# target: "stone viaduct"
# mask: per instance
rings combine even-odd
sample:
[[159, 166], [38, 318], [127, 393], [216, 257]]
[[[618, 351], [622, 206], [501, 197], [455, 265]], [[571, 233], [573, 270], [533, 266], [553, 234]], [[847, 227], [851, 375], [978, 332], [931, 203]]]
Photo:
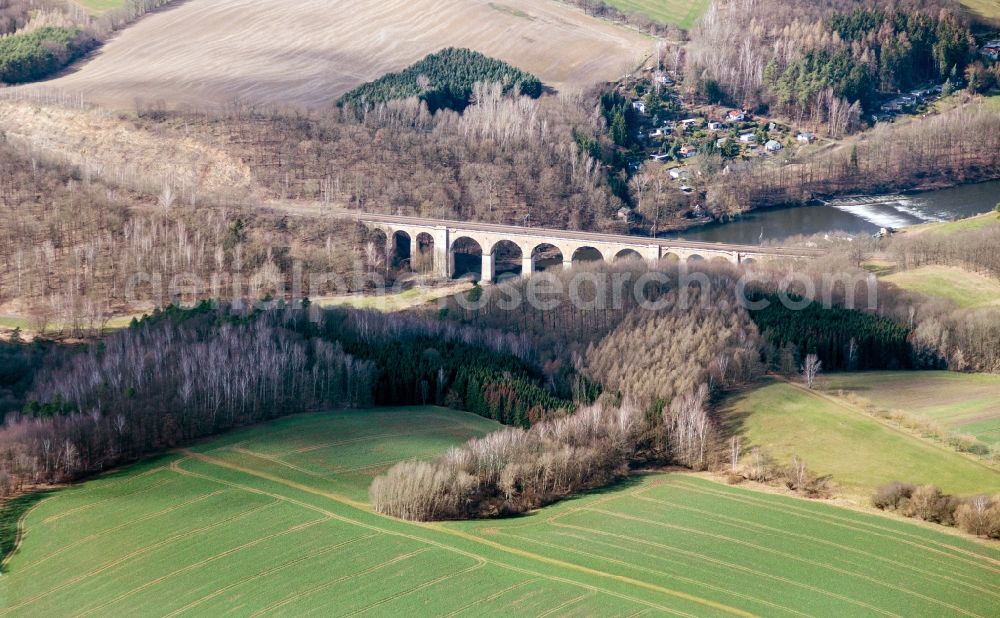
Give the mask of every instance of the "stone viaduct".
[[736, 264], [783, 257], [799, 258], [820, 255], [816, 250], [793, 248], [767, 247], [649, 238], [634, 236], [471, 222], [429, 219], [417, 217], [359, 213], [355, 211], [340, 211], [341, 216], [354, 218], [367, 227], [380, 230], [386, 235], [387, 246], [395, 253], [401, 245], [409, 246], [409, 260], [419, 252], [432, 260], [431, 270], [437, 277], [450, 278], [456, 274], [456, 253], [481, 254], [481, 280], [493, 282], [496, 275], [496, 256], [498, 248], [506, 246], [506, 255], [520, 253], [522, 276], [534, 273], [540, 255], [549, 260], [561, 258], [564, 268], [571, 267], [574, 262], [601, 259], [609, 261], [625, 258], [641, 258], [653, 263], [662, 259], [699, 260], [723, 259]]

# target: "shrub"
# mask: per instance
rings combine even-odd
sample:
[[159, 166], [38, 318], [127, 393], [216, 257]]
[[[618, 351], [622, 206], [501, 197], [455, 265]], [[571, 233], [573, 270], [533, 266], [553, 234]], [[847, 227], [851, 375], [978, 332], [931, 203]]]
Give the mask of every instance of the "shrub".
[[809, 498], [822, 498], [830, 495], [830, 475], [817, 476], [809, 470], [804, 460], [797, 456], [793, 456], [791, 463], [785, 472], [785, 484], [788, 488]]
[[765, 483], [771, 481], [774, 477], [774, 464], [772, 458], [764, 450], [759, 447], [754, 447], [749, 456], [744, 468], [744, 474], [745, 478], [758, 482]]
[[877, 488], [872, 497], [873, 506], [881, 510], [896, 510], [907, 503], [915, 490], [914, 485], [903, 483], [898, 481], [894, 481], [886, 485]]
[[958, 506], [955, 512], [955, 521], [962, 530], [974, 535], [995, 538], [1000, 538], [1000, 502], [990, 499], [988, 495], [981, 494], [968, 499]]
[[927, 521], [946, 524], [951, 524], [954, 520], [954, 512], [959, 503], [957, 498], [942, 493], [940, 489], [932, 485], [924, 485], [914, 489], [908, 503], [905, 507], [905, 514], [910, 517], [915, 517]]

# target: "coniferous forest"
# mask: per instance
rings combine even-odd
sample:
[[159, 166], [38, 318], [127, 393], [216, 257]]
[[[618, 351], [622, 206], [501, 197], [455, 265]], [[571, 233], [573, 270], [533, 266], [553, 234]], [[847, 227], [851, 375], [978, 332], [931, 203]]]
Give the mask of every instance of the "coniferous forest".
[[387, 74], [376, 80], [362, 85], [342, 96], [338, 103], [362, 107], [399, 99], [416, 97], [425, 102], [431, 112], [441, 109], [463, 110], [471, 101], [475, 83], [503, 84], [504, 93], [518, 94], [538, 98], [542, 92], [542, 84], [538, 78], [507, 63], [469, 49], [448, 48], [431, 55], [399, 72]]

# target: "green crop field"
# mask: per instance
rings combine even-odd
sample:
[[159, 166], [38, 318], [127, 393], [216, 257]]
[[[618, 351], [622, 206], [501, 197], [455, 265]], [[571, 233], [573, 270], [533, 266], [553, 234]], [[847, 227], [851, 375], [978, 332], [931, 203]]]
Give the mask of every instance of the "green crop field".
[[614, 488], [566, 501], [527, 516], [500, 521], [417, 524], [386, 518], [371, 511], [364, 499], [368, 480], [393, 460], [432, 453], [495, 427], [492, 422], [465, 413], [433, 408], [338, 412], [292, 417], [232, 433], [192, 448], [151, 460], [45, 496], [22, 519], [22, 542], [0, 578], [0, 614], [21, 616], [218, 615], [455, 615], [474, 616], [797, 615], [838, 616], [866, 614], [990, 616], [1000, 602], [1000, 551], [971, 540], [906, 522], [792, 498], [753, 492], [682, 474], [647, 474]]
[[653, 20], [662, 24], [675, 25], [684, 29], [690, 29], [701, 15], [706, 11], [711, 3], [711, 0], [607, 0], [607, 4], [615, 7], [627, 13], [641, 13]]
[[951, 266], [929, 265], [910, 270], [896, 272], [881, 278], [903, 289], [918, 292], [926, 296], [948, 299], [963, 308], [976, 308], [1000, 305], [1000, 281], [982, 274]]
[[875, 372], [831, 374], [820, 379], [820, 386], [827, 390], [853, 393], [884, 409], [900, 411], [927, 419], [958, 433], [972, 435], [987, 444], [1000, 446], [1000, 376], [985, 374], [970, 374], [943, 371], [901, 372]]
[[745, 434], [745, 446], [757, 445], [764, 448], [781, 463], [786, 463], [794, 455], [800, 456], [815, 473], [831, 475], [841, 492], [867, 497], [875, 487], [894, 480], [923, 484], [935, 484], [945, 492], [965, 495], [1000, 491], [1000, 472], [936, 443], [907, 434], [880, 421], [844, 401], [787, 383], [773, 383], [735, 396], [726, 406], [727, 417]]

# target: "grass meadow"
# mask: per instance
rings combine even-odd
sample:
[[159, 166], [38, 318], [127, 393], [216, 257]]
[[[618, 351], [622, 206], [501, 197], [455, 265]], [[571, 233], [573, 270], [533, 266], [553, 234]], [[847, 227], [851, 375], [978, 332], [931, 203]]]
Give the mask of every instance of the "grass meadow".
[[917, 292], [929, 297], [944, 298], [952, 302], [958, 307], [971, 309], [992, 306], [1000, 306], [1000, 281], [989, 276], [957, 267], [936, 265], [928, 265], [909, 270], [899, 271], [881, 278], [903, 289]]
[[[1000, 217], [994, 211], [978, 215], [959, 219], [952, 221], [927, 223], [907, 228], [901, 233], [910, 234], [932, 232], [936, 234], [953, 234], [957, 232], [963, 232], [983, 229], [1000, 225]], [[1000, 96], [989, 98], [990, 101], [998, 101], [997, 109], [1000, 110]]]
[[507, 520], [416, 524], [383, 517], [370, 510], [365, 495], [369, 480], [395, 460], [430, 454], [496, 427], [490, 420], [434, 407], [352, 411], [292, 417], [246, 429], [45, 496], [22, 519], [23, 538], [0, 578], [0, 614], [13, 616], [196, 615], [357, 615], [538, 616], [905, 615], [991, 616], [1000, 601], [1000, 551], [958, 536], [896, 520], [797, 499], [733, 488], [687, 474], [651, 474], [520, 517]]
[[984, 19], [995, 25], [1000, 23], [1000, 3], [995, 0], [961, 0], [961, 4], [971, 13], [976, 16]]
[[[774, 382], [733, 397], [726, 405], [727, 420], [744, 433], [744, 447], [761, 446], [781, 464], [787, 464], [794, 454], [800, 456], [813, 471], [819, 474], [831, 474], [840, 492], [867, 498], [875, 487], [897, 480], [920, 484], [935, 484], [945, 492], [963, 495], [1000, 492], [1000, 472], [942, 445], [907, 433], [875, 418], [848, 402], [829, 394], [810, 391], [800, 386], [782, 382]], [[954, 407], [965, 402], [972, 406], [984, 402], [958, 384], [948, 390], [954, 398], [949, 405], [944, 396], [937, 399], [939, 405]], [[836, 378], [830, 377], [823, 384], [836, 389]], [[923, 374], [913, 373], [912, 384]], [[996, 391], [996, 387], [987, 385], [986, 390]]]
[[99, 15], [108, 11], [122, 7], [125, 4], [124, 0], [76, 0], [76, 2], [89, 12], [92, 15]]
[[925, 419], [960, 434], [972, 435], [985, 444], [1000, 446], [1000, 398], [996, 397], [1000, 389], [1000, 376], [987, 374], [971, 374], [943, 371], [923, 372], [885, 372], [831, 374], [821, 378], [820, 387], [832, 391], [842, 391], [862, 397], [882, 409], [897, 410]]
[[608, 4], [628, 13], [641, 13], [653, 20], [662, 24], [675, 25], [683, 29], [690, 29], [701, 15], [707, 10], [711, 2], [710, 0], [607, 0]]

